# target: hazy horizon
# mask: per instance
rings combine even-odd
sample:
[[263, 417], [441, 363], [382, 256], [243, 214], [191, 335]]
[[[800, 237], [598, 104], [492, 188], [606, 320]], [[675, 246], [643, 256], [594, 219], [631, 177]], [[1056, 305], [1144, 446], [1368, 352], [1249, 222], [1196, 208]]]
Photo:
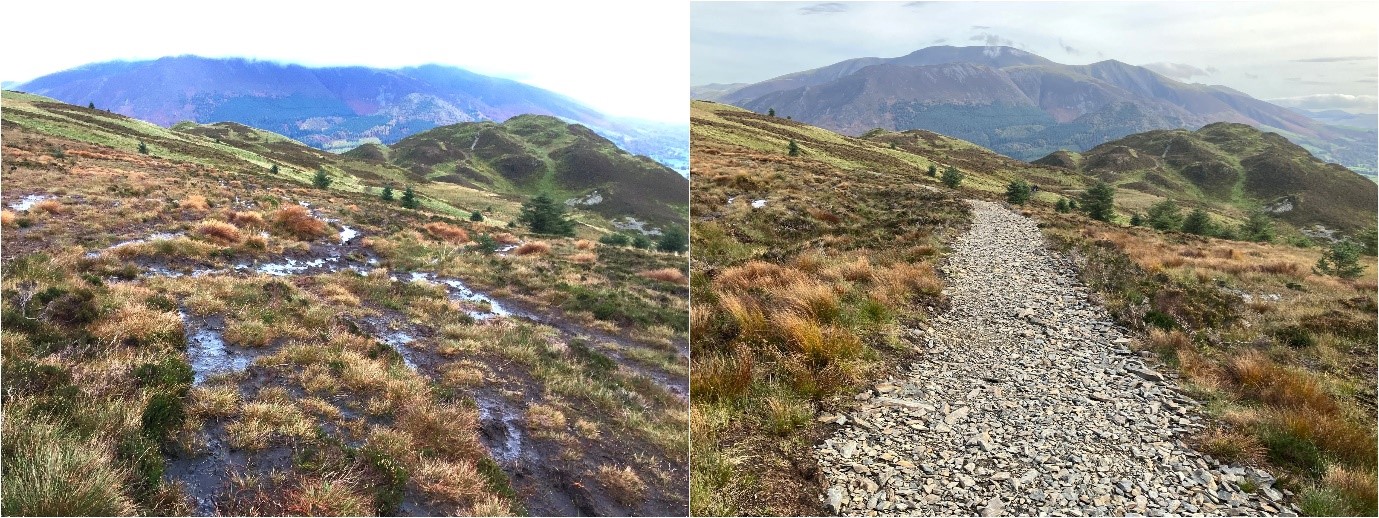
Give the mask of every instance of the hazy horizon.
[[[149, 2], [139, 6], [67, 2], [9, 5], [5, 10], [8, 20], [42, 20], [56, 12], [81, 14], [63, 17], [61, 31], [83, 35], [82, 41], [98, 41], [99, 45], [44, 43], [39, 51], [16, 52], [13, 46], [0, 64], [0, 81], [22, 84], [42, 76], [90, 64], [111, 61], [141, 61], [183, 55], [211, 58], [240, 58], [313, 67], [358, 66], [387, 69], [433, 64], [456, 67], [480, 74], [512, 80], [559, 93], [608, 115], [686, 124], [689, 110], [684, 101], [688, 71], [685, 59], [665, 59], [688, 54], [688, 19], [684, 5], [653, 2], [579, 4], [518, 2], [445, 5], [439, 9], [416, 1], [390, 2], [387, 10], [355, 10], [350, 8], [250, 0], [233, 9], [206, 11], [175, 2]], [[52, 41], [54, 26], [40, 23], [9, 24], [5, 26], [12, 41]], [[659, 20], [658, 24], [629, 22], [646, 19]], [[215, 23], [196, 23], [212, 15]]]
[[1355, 113], [1376, 113], [1379, 35], [1379, 3], [1358, 2], [709, 2], [691, 3], [691, 84], [751, 83], [859, 57], [898, 57], [926, 47], [1004, 45], [1027, 51], [1059, 63], [1077, 65], [1113, 59], [1145, 67], [1178, 81], [1226, 86], [1280, 105], [1314, 110], [1339, 109]]

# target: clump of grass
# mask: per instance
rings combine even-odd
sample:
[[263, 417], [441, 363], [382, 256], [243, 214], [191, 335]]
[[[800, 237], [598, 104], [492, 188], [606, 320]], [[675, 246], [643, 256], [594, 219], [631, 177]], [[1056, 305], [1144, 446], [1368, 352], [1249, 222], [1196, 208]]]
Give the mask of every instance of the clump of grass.
[[660, 269], [643, 271], [640, 275], [647, 278], [679, 285], [688, 285], [689, 281], [687, 276], [679, 269], [675, 268], [664, 268]]
[[1198, 442], [1201, 451], [1217, 458], [1236, 463], [1258, 465], [1265, 457], [1267, 450], [1255, 435], [1232, 429], [1214, 428], [1199, 437]]
[[311, 240], [327, 236], [331, 233], [328, 226], [325, 222], [311, 216], [307, 208], [299, 205], [288, 205], [274, 212], [272, 219], [274, 226], [289, 235], [302, 240]]
[[467, 243], [470, 239], [467, 231], [463, 228], [442, 222], [430, 222], [425, 225], [424, 229], [433, 236], [441, 240], [455, 244]]
[[205, 237], [216, 243], [223, 245], [233, 245], [239, 243], [244, 239], [238, 227], [233, 224], [227, 222], [215, 220], [207, 220], [199, 224], [195, 230], [195, 233]]
[[598, 254], [587, 252], [573, 254], [569, 257], [570, 261], [577, 264], [592, 264], [598, 261]]
[[360, 483], [357, 475], [351, 473], [331, 477], [305, 478], [299, 481], [295, 487], [285, 491], [283, 505], [288, 514], [303, 516], [365, 516], [374, 515], [373, 500], [357, 487]]
[[279, 401], [258, 401], [243, 405], [239, 420], [230, 423], [225, 426], [229, 444], [237, 448], [251, 450], [260, 450], [266, 448], [274, 441], [289, 438], [306, 438], [312, 436], [315, 431], [314, 421], [293, 404]]
[[246, 228], [265, 228], [265, 221], [261, 213], [254, 211], [229, 211], [227, 218], [230, 222], [238, 226]]
[[528, 427], [534, 431], [555, 432], [565, 431], [567, 424], [566, 415], [554, 406], [537, 403], [528, 406], [526, 413], [526, 422]]
[[7, 227], [14, 226], [16, 222], [17, 217], [15, 213], [7, 209], [3, 209], [5, 210], [0, 210], [0, 224]]
[[584, 239], [580, 239], [574, 242], [575, 249], [584, 250], [591, 250], [595, 248], [596, 244], [595, 242], [590, 240]]
[[540, 255], [549, 253], [551, 249], [551, 245], [549, 243], [541, 241], [535, 241], [533, 242], [526, 243], [516, 248], [513, 252], [517, 256]]
[[629, 506], [635, 506], [640, 504], [644, 497], [647, 486], [641, 477], [629, 465], [618, 468], [607, 464], [598, 466], [595, 477], [621, 504]]
[[1241, 395], [1280, 408], [1306, 408], [1318, 413], [1335, 415], [1339, 409], [1334, 399], [1323, 388], [1314, 376], [1306, 372], [1281, 366], [1258, 351], [1249, 351], [1235, 357], [1227, 366], [1227, 371], [1241, 388]]
[[209, 209], [209, 204], [205, 196], [197, 194], [190, 195], [179, 201], [178, 205], [179, 209], [195, 211], [205, 211]]
[[485, 479], [472, 462], [464, 461], [453, 462], [433, 459], [429, 459], [422, 462], [416, 471], [413, 480], [419, 489], [434, 501], [459, 506], [468, 506], [487, 496]]
[[55, 215], [60, 214], [66, 210], [64, 206], [56, 200], [48, 199], [47, 199], [36, 202], [33, 206], [33, 210]]

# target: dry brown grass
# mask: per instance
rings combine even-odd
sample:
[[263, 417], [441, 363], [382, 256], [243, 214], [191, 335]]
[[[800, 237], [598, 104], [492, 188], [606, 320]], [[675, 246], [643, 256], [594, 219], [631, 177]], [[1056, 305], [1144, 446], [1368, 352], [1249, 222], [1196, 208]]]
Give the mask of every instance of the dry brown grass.
[[358, 486], [361, 485], [358, 474], [348, 473], [346, 474], [332, 474], [316, 478], [306, 478], [299, 481], [296, 487], [284, 492], [283, 506], [289, 515], [306, 516], [372, 516], [374, 512], [372, 498]]
[[1346, 467], [1338, 465], [1330, 465], [1322, 480], [1323, 485], [1344, 494], [1353, 501], [1360, 502], [1368, 502], [1372, 506], [1379, 498], [1379, 480], [1374, 471]]
[[641, 272], [640, 275], [647, 278], [680, 285], [688, 285], [689, 279], [682, 271], [676, 268], [662, 268], [664, 269], [649, 270]]
[[8, 227], [14, 225], [17, 217], [15, 213], [7, 209], [3, 210], [0, 210], [0, 225]]
[[430, 222], [423, 227], [428, 233], [440, 240], [455, 244], [461, 244], [470, 241], [468, 232], [463, 228], [442, 222]]
[[628, 466], [620, 468], [605, 464], [600, 466], [595, 473], [595, 478], [620, 502], [628, 506], [634, 506], [640, 504], [646, 491], [646, 484], [638, 474]]
[[1276, 407], [1307, 409], [1318, 414], [1335, 415], [1340, 411], [1332, 395], [1328, 394], [1314, 376], [1304, 371], [1280, 365], [1258, 351], [1248, 351], [1235, 357], [1226, 366], [1227, 371], [1240, 388], [1241, 395]]
[[1242, 463], [1252, 465], [1258, 465], [1264, 460], [1267, 450], [1256, 436], [1236, 429], [1213, 428], [1199, 436], [1196, 441], [1201, 451], [1220, 459], [1235, 463]]
[[505, 233], [500, 233], [493, 236], [496, 241], [502, 244], [509, 245], [516, 244], [521, 242], [520, 238], [513, 234], [504, 232]]
[[397, 408], [396, 427], [415, 438], [419, 446], [453, 458], [477, 458], [487, 452], [477, 438], [478, 416], [477, 410], [464, 408], [452, 405], [413, 402]]
[[50, 199], [47, 199], [36, 202], [33, 206], [33, 210], [56, 215], [63, 213], [66, 209], [63, 204], [55, 200]]
[[564, 431], [567, 426], [567, 420], [565, 415], [557, 408], [553, 406], [538, 403], [529, 405], [526, 414], [527, 427], [535, 431], [556, 432]]
[[414, 481], [419, 489], [434, 501], [459, 506], [467, 506], [487, 496], [485, 480], [472, 462], [466, 461], [451, 462], [435, 459], [423, 461], [416, 471]]
[[569, 257], [570, 261], [577, 264], [592, 264], [598, 261], [598, 255], [590, 252], [575, 253]]
[[243, 237], [238, 227], [231, 223], [215, 220], [208, 220], [200, 223], [195, 230], [195, 233], [205, 237], [216, 243], [223, 245], [232, 245], [237, 244], [243, 241]]
[[272, 219], [276, 227], [294, 237], [304, 240], [310, 240], [330, 235], [329, 227], [324, 221], [314, 218], [306, 207], [293, 204], [281, 208], [274, 213]]
[[522, 245], [516, 248], [513, 252], [516, 256], [537, 255], [546, 254], [550, 252], [551, 246], [549, 243], [540, 241], [534, 241]]
[[575, 241], [574, 245], [577, 249], [582, 250], [591, 250], [595, 248], [596, 244], [595, 242], [590, 240], [584, 239], [579, 240]]
[[261, 213], [254, 211], [228, 211], [227, 218], [231, 223], [243, 228], [265, 228], [265, 221]]
[[209, 209], [209, 204], [205, 196], [197, 194], [193, 195], [190, 195], [179, 201], [178, 205], [179, 209], [197, 211], [205, 211]]

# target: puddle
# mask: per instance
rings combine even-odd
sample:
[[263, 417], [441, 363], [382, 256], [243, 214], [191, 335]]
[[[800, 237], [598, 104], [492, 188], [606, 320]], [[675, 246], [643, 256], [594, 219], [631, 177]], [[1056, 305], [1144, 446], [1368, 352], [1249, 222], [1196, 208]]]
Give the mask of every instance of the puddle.
[[522, 452], [522, 433], [520, 428], [515, 425], [518, 418], [513, 411], [502, 404], [488, 399], [477, 399], [481, 423], [481, 435], [495, 460], [501, 463], [512, 463], [520, 457]]
[[12, 209], [19, 211], [28, 211], [35, 204], [40, 201], [51, 198], [51, 196], [39, 194], [31, 194], [23, 197], [20, 201], [14, 202], [9, 205]]
[[392, 331], [384, 334], [380, 337], [382, 341], [390, 346], [399, 353], [405, 365], [410, 369], [417, 370], [417, 366], [414, 359], [415, 353], [408, 345], [417, 339], [405, 331]]
[[451, 298], [457, 300], [467, 301], [487, 310], [480, 309], [468, 311], [471, 317], [480, 320], [487, 320], [492, 318], [513, 316], [513, 312], [503, 306], [493, 298], [468, 288], [462, 281], [453, 278], [439, 277], [427, 272], [411, 272], [410, 281], [414, 282], [420, 280], [435, 284], [440, 284], [446, 286]]
[[763, 208], [766, 204], [766, 199], [759, 199], [751, 202], [752, 208], [756, 209]]
[[[246, 351], [237, 351], [226, 344], [219, 330], [215, 329], [216, 323], [208, 321], [196, 326], [185, 311], [179, 310], [179, 315], [184, 323], [187, 336], [187, 354], [194, 376], [194, 384], [199, 385], [212, 375], [243, 371], [257, 355]], [[217, 323], [221, 320], [216, 318]]]
[[360, 235], [359, 231], [351, 227], [341, 224], [340, 241], [341, 244], [345, 244]]

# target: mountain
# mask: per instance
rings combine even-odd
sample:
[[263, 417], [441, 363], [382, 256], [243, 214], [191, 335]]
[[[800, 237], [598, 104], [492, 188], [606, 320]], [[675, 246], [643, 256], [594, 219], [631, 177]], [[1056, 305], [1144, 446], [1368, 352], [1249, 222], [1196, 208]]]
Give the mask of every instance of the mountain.
[[1339, 162], [1365, 172], [1376, 171], [1375, 131], [1327, 125], [1291, 110], [1264, 102], [1227, 87], [1178, 82], [1145, 68], [1111, 60], [1085, 65], [1063, 65], [1011, 47], [943, 47], [930, 47], [898, 58], [857, 58], [752, 84], [718, 96], [720, 100], [762, 113], [774, 109], [777, 114], [855, 136], [874, 128], [893, 130], [926, 129], [961, 138], [1022, 160], [1031, 160], [1060, 149], [1086, 150], [1106, 141], [1153, 129], [1196, 128], [1215, 122], [1244, 123], [1288, 137], [1324, 159]]
[[748, 83], [711, 83], [691, 87], [691, 99], [695, 99], [715, 101], [720, 100], [724, 95], [738, 90], [748, 85]]
[[550, 115], [588, 126], [630, 152], [645, 155], [687, 172], [687, 130], [685, 126], [606, 116], [565, 96], [511, 80], [485, 76], [454, 67], [431, 65], [393, 69], [358, 67], [317, 68], [235, 58], [217, 59], [181, 55], [148, 61], [117, 61], [92, 64], [44, 76], [19, 85], [15, 89], [83, 106], [89, 104], [167, 127], [182, 121], [205, 122], [231, 121], [273, 131], [322, 149], [344, 151], [365, 142], [392, 143], [410, 135], [442, 125], [485, 120], [502, 121], [520, 114]]
[[1369, 113], [1352, 113], [1341, 110], [1332, 109], [1316, 111], [1299, 108], [1289, 108], [1294, 111], [1315, 120], [1331, 125], [1352, 127], [1362, 129], [1374, 129], [1379, 128], [1379, 114]]
[[675, 224], [683, 225], [689, 187], [687, 178], [644, 156], [631, 155], [586, 127], [543, 115], [520, 115], [502, 122], [468, 122], [438, 127], [406, 137], [393, 145], [365, 144], [344, 154], [356, 159], [392, 165], [432, 181], [454, 183], [492, 192], [522, 195], [549, 193], [561, 201], [601, 214], [610, 219], [631, 217], [663, 226]]
[[1343, 166], [1318, 159], [1302, 147], [1275, 133], [1263, 132], [1248, 125], [1235, 123], [1214, 123], [1197, 130], [1159, 130], [1136, 134], [1100, 145], [1084, 153], [1057, 152], [1034, 162], [1073, 170], [1108, 181], [1123, 189], [1140, 191], [1162, 197], [1211, 205], [1232, 205], [1243, 209], [1260, 208], [1302, 229], [1316, 225], [1352, 232], [1374, 224], [1379, 203], [1379, 186]]

